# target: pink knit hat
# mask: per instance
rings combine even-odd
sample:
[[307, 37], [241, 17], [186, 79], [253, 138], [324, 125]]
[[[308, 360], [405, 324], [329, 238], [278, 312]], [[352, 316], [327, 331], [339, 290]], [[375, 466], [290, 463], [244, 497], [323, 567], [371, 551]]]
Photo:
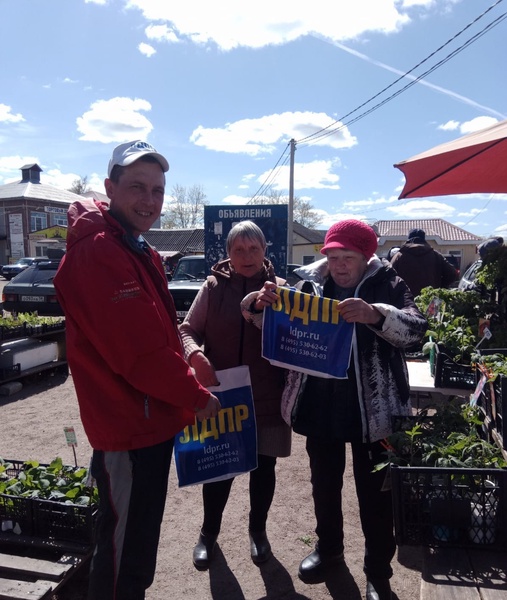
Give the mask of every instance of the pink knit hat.
[[320, 250], [322, 254], [327, 254], [327, 251], [333, 248], [339, 248], [351, 250], [361, 253], [369, 260], [373, 255], [377, 249], [378, 245], [377, 236], [374, 230], [368, 225], [359, 220], [347, 219], [334, 224], [328, 231], [325, 237], [324, 247]]

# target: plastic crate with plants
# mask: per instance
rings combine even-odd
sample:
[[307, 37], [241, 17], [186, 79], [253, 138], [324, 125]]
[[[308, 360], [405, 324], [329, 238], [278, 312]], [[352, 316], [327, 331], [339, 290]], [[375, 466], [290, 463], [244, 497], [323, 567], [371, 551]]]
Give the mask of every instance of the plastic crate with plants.
[[390, 481], [392, 490], [396, 537], [399, 545], [451, 546], [507, 549], [507, 463], [499, 447], [480, 436], [484, 417], [477, 406], [450, 402], [437, 408], [427, 408], [418, 416], [396, 418], [395, 433], [384, 441], [386, 458], [376, 469], [389, 468]]

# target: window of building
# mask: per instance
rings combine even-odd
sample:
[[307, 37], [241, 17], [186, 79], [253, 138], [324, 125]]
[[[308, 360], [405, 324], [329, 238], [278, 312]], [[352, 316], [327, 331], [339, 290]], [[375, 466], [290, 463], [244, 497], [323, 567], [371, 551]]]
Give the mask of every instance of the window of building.
[[303, 255], [303, 265], [307, 265], [312, 263], [315, 261], [315, 257], [312, 255]]
[[53, 215], [53, 225], [55, 225], [67, 227], [68, 223], [67, 216], [65, 215]]
[[30, 223], [30, 231], [36, 231], [47, 228], [47, 216], [45, 213], [37, 212], [31, 212]]

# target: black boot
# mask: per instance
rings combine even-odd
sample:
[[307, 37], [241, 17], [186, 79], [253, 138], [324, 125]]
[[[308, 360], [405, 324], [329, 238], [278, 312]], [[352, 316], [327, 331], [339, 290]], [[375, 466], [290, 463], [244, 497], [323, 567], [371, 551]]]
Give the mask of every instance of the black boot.
[[272, 556], [271, 547], [266, 535], [265, 530], [260, 532], [249, 532], [250, 542], [251, 555], [252, 561], [256, 564], [264, 563]]
[[366, 600], [392, 600], [392, 597], [389, 579], [383, 578], [368, 578], [367, 582], [366, 595]]
[[298, 574], [301, 580], [306, 583], [315, 583], [324, 581], [326, 577], [333, 569], [344, 562], [344, 556], [343, 552], [331, 555], [321, 554], [317, 548], [300, 563]]
[[206, 534], [201, 530], [198, 541], [193, 551], [193, 563], [196, 568], [200, 570], [205, 570], [209, 568], [218, 535], [212, 534]]

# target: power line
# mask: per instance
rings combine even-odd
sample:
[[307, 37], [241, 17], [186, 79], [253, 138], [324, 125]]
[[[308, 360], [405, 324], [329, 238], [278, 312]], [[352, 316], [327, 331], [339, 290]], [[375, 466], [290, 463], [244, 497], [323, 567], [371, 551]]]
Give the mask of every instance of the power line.
[[[504, 13], [459, 47], [419, 76], [383, 100], [379, 102], [369, 109], [345, 123], [342, 122], [345, 118], [335, 121], [332, 125], [300, 140], [297, 143], [307, 140], [304, 145], [310, 145], [316, 141], [332, 135], [341, 129], [356, 122], [368, 115], [407, 90], [440, 67], [488, 32], [491, 29], [507, 18], [507, 13]], [[341, 123], [336, 127], [329, 129], [337, 123]], [[352, 115], [355, 110], [347, 114]], [[362, 105], [368, 104], [372, 99]]]
[[271, 183], [276, 177], [282, 167], [286, 165], [290, 158], [289, 154], [286, 156], [284, 162], [277, 168], [280, 162], [286, 154], [291, 143], [288, 143], [278, 160], [276, 164], [270, 172], [269, 174], [256, 192], [250, 199], [247, 203], [251, 203], [257, 197], [261, 195], [270, 187]]
[[[406, 77], [410, 77], [412, 72], [424, 64], [470, 28], [504, 0], [497, 0], [496, 2], [469, 23], [451, 38], [413, 67], [380, 91], [339, 119], [335, 120], [327, 126], [295, 142], [299, 145], [310, 145], [333, 134], [365, 117], [410, 88], [431, 73], [442, 66], [507, 18], [507, 13], [502, 14], [487, 25], [480, 31], [423, 73], [411, 81], [400, 89], [362, 113], [345, 123], [343, 121], [380, 96]], [[247, 203], [251, 203], [268, 189], [282, 167], [286, 165], [290, 157], [286, 156], [283, 163], [279, 166], [291, 143], [288, 143], [277, 162], [257, 191]], [[382, 210], [378, 208], [371, 211]]]
[[[324, 136], [319, 134], [327, 131], [335, 125], [353, 114], [368, 104], [381, 95], [400, 81], [408, 76], [419, 67], [425, 63], [461, 35], [474, 24], [481, 19], [494, 8], [504, 0], [497, 0], [494, 4], [487, 9], [437, 49], [417, 64], [379, 92], [339, 119], [336, 120], [327, 126], [308, 136], [296, 141], [297, 145], [317, 137], [319, 139]], [[390, 100], [416, 83], [421, 79], [446, 62], [485, 33], [489, 29], [505, 18], [507, 13], [504, 13], [480, 32], [471, 38], [464, 44], [435, 66], [424, 73], [412, 82], [385, 100]], [[341, 128], [345, 125], [341, 125], [330, 132], [333, 133]], [[378, 103], [374, 108], [381, 106], [386, 102]], [[371, 112], [371, 108], [364, 116]], [[349, 123], [356, 122], [357, 118]]]

